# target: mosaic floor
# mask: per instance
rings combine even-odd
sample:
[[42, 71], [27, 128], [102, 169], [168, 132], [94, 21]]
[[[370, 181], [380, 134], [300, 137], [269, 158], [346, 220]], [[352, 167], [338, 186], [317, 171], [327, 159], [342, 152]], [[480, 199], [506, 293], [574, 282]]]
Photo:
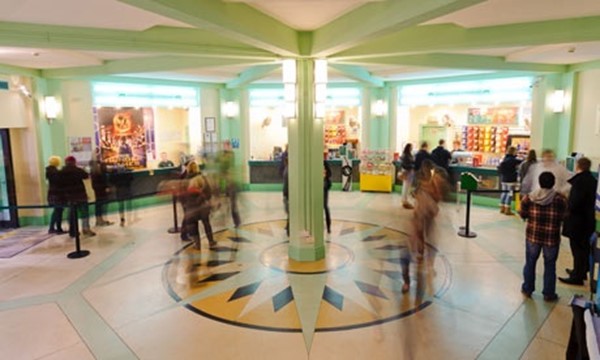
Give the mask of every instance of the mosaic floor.
[[[279, 193], [242, 193], [240, 206], [244, 225], [236, 230], [227, 216], [215, 215], [214, 223], [218, 247], [211, 252], [206, 246], [199, 252], [166, 231], [172, 224], [170, 205], [139, 210], [131, 224], [97, 229], [98, 236], [82, 240], [82, 248], [92, 251], [90, 256], [76, 260], [66, 259], [74, 244], [66, 235], [53, 237], [9, 259], [0, 259], [0, 359], [17, 359], [377, 359], [564, 359], [571, 319], [567, 301], [573, 293], [585, 293], [586, 288], [558, 285], [559, 303], [545, 303], [539, 294], [525, 300], [519, 292], [524, 254], [524, 223], [515, 217], [500, 216], [494, 209], [474, 208], [472, 225], [479, 237], [468, 240], [455, 235], [464, 218], [463, 207], [444, 203], [422, 264], [410, 263], [410, 291], [402, 293], [402, 263], [411, 226], [411, 212], [403, 209], [398, 195], [333, 192], [330, 200], [334, 224], [327, 245], [327, 261], [308, 264], [289, 262], [283, 227], [284, 214]], [[566, 240], [559, 256], [558, 272], [572, 265]]]

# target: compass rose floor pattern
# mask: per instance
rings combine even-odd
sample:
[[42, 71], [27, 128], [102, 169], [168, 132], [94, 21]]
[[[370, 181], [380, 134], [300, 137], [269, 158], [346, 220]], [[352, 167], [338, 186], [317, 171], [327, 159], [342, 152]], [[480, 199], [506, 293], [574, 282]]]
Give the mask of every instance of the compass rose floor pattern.
[[[339, 331], [379, 324], [411, 315], [431, 304], [432, 298], [441, 295], [450, 284], [449, 263], [429, 245], [425, 265], [413, 264], [410, 268], [413, 288], [406, 292], [402, 292], [403, 281], [401, 263], [408, 254], [407, 246], [408, 234], [376, 225], [348, 221], [336, 222], [333, 227], [339, 230], [327, 239], [327, 257], [324, 261], [305, 263], [290, 261], [287, 255], [288, 242], [283, 231], [285, 221], [272, 221], [243, 226], [239, 229], [222, 231], [214, 236], [220, 245], [213, 250], [198, 251], [189, 245], [178, 251], [165, 267], [166, 287], [173, 298], [194, 312], [226, 323], [255, 329], [290, 332], [311, 331]], [[297, 311], [298, 307], [319, 308], [315, 324], [302, 316], [307, 313]], [[303, 283], [312, 284], [307, 292], [316, 295], [305, 298]], [[420, 277], [427, 279], [426, 284], [420, 284]]]
[[[55, 236], [11, 258], [0, 261], [0, 359], [199, 359], [391, 359], [564, 359], [572, 317], [567, 302], [573, 293], [584, 293], [586, 289], [558, 284], [561, 301], [555, 304], [545, 303], [537, 292], [532, 299], [524, 299], [519, 292], [524, 254], [524, 223], [517, 218], [500, 216], [494, 210], [476, 207], [472, 210], [472, 225], [479, 237], [468, 240], [455, 235], [464, 220], [464, 205], [444, 204], [438, 217], [426, 260], [420, 265], [410, 263], [411, 289], [403, 295], [400, 262], [411, 226], [411, 212], [402, 208], [399, 195], [331, 192], [330, 207], [335, 220], [328, 245], [328, 261], [308, 265], [288, 260], [281, 219], [285, 218], [280, 193], [240, 193], [240, 207], [244, 225], [235, 231], [228, 216], [214, 215], [214, 228], [220, 243], [215, 251], [195, 251], [166, 231], [173, 223], [171, 205], [139, 210], [125, 228], [115, 226], [96, 229], [98, 236], [82, 240], [82, 247], [92, 255], [73, 261], [65, 256], [74, 249], [69, 236]], [[560, 271], [572, 263], [567, 241], [562, 244], [557, 267]]]

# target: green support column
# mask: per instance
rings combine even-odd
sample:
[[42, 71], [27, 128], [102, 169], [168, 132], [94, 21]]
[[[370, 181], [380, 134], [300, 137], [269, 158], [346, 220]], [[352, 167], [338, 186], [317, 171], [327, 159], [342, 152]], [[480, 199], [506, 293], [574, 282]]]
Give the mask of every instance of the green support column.
[[289, 148], [289, 169], [290, 241], [289, 253], [290, 259], [298, 261], [316, 261], [325, 258], [323, 196], [323, 124], [321, 119], [316, 119], [314, 115], [314, 69], [315, 63], [313, 59], [298, 59], [297, 64], [297, 114], [296, 119], [291, 119], [288, 126]]
[[369, 108], [369, 117], [365, 120], [369, 122], [369, 150], [375, 150], [390, 149], [391, 132], [389, 117], [390, 114], [387, 107], [382, 115], [377, 115], [373, 113], [374, 106], [378, 100], [383, 100], [385, 104], [389, 104], [390, 90], [388, 87], [381, 87], [377, 88], [371, 88], [370, 91], [369, 103], [365, 105]]
[[[577, 73], [570, 72], [570, 73], [547, 75], [539, 78], [534, 92], [533, 103], [532, 136], [532, 147], [537, 150], [547, 149], [551, 149], [556, 152], [558, 159], [564, 160], [572, 150], [572, 137], [576, 106]], [[556, 113], [553, 111], [551, 101], [555, 90], [565, 90], [565, 107], [564, 111]]]

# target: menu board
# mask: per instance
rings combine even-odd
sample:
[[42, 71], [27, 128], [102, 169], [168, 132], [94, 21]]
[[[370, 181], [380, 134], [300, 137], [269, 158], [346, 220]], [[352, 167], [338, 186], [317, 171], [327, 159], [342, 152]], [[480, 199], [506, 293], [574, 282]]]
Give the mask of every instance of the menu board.
[[495, 125], [518, 125], [518, 121], [519, 107], [499, 107], [477, 108], [473, 107], [468, 109], [468, 124]]
[[483, 126], [464, 126], [462, 129], [462, 146], [466, 151], [492, 153], [501, 154], [505, 154], [509, 135], [509, 127]]

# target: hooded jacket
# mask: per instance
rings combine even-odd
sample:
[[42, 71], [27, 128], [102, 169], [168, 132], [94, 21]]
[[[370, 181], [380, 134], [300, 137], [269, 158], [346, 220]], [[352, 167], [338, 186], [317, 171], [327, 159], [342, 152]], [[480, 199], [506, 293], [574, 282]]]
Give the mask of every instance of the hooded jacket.
[[527, 221], [526, 236], [527, 241], [536, 244], [544, 246], [559, 246], [561, 237], [561, 225], [566, 213], [567, 205], [566, 199], [554, 189], [545, 189], [541, 188], [536, 190], [523, 200], [520, 213], [521, 217]]

